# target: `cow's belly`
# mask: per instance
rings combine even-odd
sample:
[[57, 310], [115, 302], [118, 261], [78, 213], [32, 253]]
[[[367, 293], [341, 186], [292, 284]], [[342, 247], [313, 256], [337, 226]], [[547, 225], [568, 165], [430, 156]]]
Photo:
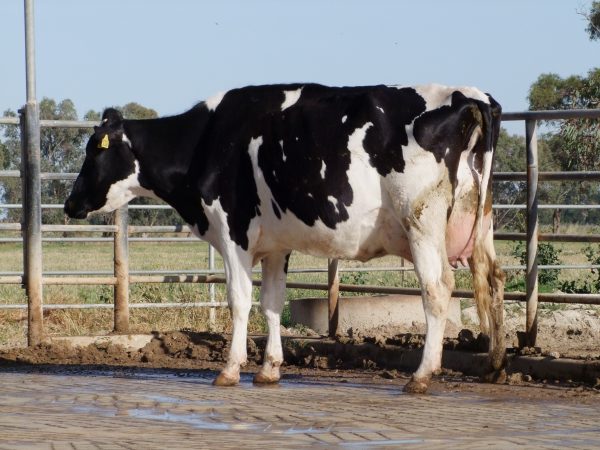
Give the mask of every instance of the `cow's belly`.
[[407, 237], [402, 227], [391, 211], [386, 208], [379, 208], [359, 214], [352, 214], [350, 219], [337, 225], [335, 229], [331, 229], [320, 223], [316, 223], [312, 226], [307, 226], [293, 217], [285, 217], [268, 229], [263, 229], [261, 235], [263, 239], [256, 243], [255, 252], [260, 255], [279, 250], [292, 250], [318, 257], [322, 257], [365, 261], [388, 254], [401, 256], [410, 259], [410, 251]]

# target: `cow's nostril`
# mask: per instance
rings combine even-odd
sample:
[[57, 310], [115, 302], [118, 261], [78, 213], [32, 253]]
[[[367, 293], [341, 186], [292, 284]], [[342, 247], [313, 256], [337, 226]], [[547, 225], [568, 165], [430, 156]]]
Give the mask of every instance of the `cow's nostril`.
[[85, 219], [87, 216], [87, 211], [82, 207], [77, 207], [76, 203], [70, 198], [66, 200], [64, 207], [64, 211], [70, 218], [81, 219]]

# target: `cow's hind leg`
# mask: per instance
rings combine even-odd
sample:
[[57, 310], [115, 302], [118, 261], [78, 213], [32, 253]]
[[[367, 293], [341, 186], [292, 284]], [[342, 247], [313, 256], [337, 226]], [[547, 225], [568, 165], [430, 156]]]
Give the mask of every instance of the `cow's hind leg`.
[[437, 231], [433, 230], [429, 233], [423, 233], [419, 230], [412, 228], [409, 234], [414, 266], [421, 284], [422, 297], [426, 320], [427, 331], [421, 363], [409, 382], [404, 387], [404, 392], [415, 393], [423, 393], [427, 390], [432, 374], [439, 372], [441, 368], [443, 338], [449, 302], [454, 285], [454, 276], [447, 259], [444, 237], [445, 237], [445, 223], [440, 225]]
[[252, 266], [252, 257], [238, 247], [232, 247], [223, 252], [224, 263], [227, 281], [227, 298], [232, 318], [233, 326], [231, 345], [226, 365], [212, 384], [219, 386], [229, 386], [236, 385], [240, 378], [240, 367], [247, 362], [247, 331], [248, 319], [251, 306], [252, 284], [251, 272]]
[[502, 370], [505, 364], [506, 354], [505, 338], [503, 326], [503, 308], [505, 276], [498, 263], [493, 243], [493, 231], [491, 227], [484, 239], [475, 243], [472, 257], [469, 261], [473, 279], [475, 297], [482, 333], [489, 337], [489, 353], [491, 374], [488, 378], [492, 380], [501, 380], [504, 374]]
[[266, 319], [268, 327], [268, 338], [266, 346], [263, 364], [260, 370], [254, 377], [254, 382], [260, 384], [275, 383], [279, 381], [280, 377], [280, 367], [283, 361], [283, 355], [280, 331], [280, 319], [284, 301], [287, 264], [289, 253], [279, 253], [265, 257], [262, 261], [261, 307]]

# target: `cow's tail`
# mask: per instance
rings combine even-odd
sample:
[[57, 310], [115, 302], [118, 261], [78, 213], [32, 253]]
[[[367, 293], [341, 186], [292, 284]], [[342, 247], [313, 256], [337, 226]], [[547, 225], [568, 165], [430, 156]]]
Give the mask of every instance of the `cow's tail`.
[[504, 366], [505, 358], [505, 350], [503, 322], [504, 275], [497, 261], [493, 244], [493, 232], [491, 222], [489, 228], [485, 226], [485, 216], [491, 213], [491, 183], [493, 155], [498, 139], [500, 128], [501, 106], [489, 95], [490, 104], [479, 103], [481, 115], [481, 134], [480, 139], [474, 150], [481, 159], [481, 179], [475, 224], [473, 253], [470, 262], [471, 269], [473, 276], [474, 294], [482, 333], [489, 338], [489, 353], [491, 366], [495, 374]]

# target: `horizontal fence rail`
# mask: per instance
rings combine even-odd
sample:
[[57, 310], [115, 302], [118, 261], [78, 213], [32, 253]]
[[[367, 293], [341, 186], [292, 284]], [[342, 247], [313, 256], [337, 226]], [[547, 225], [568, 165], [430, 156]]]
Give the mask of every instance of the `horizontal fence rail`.
[[[538, 181], [600, 181], [600, 171], [568, 172], [540, 172], [537, 168], [537, 121], [551, 121], [580, 118], [600, 119], [600, 109], [590, 110], [506, 112], [502, 114], [502, 121], [525, 121], [528, 164], [528, 172], [496, 172], [493, 176], [495, 182], [526, 182], [530, 193], [527, 204], [493, 205], [496, 210], [523, 210], [527, 212], [528, 229], [526, 233], [495, 233], [495, 240], [526, 241], [528, 245], [527, 265], [504, 266], [504, 270], [525, 270], [527, 274], [527, 293], [506, 292], [506, 300], [525, 301], [528, 309], [526, 330], [530, 344], [535, 342], [537, 302], [600, 304], [600, 295], [585, 294], [537, 293], [537, 269], [600, 269], [600, 265], [538, 265], [535, 259], [535, 250], [538, 241], [596, 243], [600, 242], [600, 235], [539, 233], [537, 229], [537, 210], [581, 209], [599, 209], [600, 205], [573, 205], [553, 204], [539, 205], [536, 192]], [[127, 269], [125, 273], [102, 271], [66, 271], [42, 272], [40, 282], [44, 285], [113, 285], [116, 290], [132, 284], [149, 283], [208, 283], [211, 287], [211, 299], [207, 302], [126, 303], [126, 308], [166, 308], [189, 307], [225, 307], [227, 302], [217, 302], [214, 297], [214, 284], [224, 283], [223, 270], [214, 268], [214, 258], [208, 270], [182, 271], [135, 271]], [[127, 249], [128, 243], [143, 242], [200, 242], [187, 225], [153, 226], [124, 225], [124, 215], [114, 221], [122, 225], [95, 225], [41, 224], [40, 233], [63, 233], [61, 237], [41, 237], [41, 242], [105, 243], [114, 242], [116, 254]], [[290, 269], [289, 273], [331, 273], [331, 267], [335, 267], [334, 278], [325, 283], [287, 282], [287, 288], [293, 288], [330, 291], [330, 303], [333, 283], [340, 292], [420, 295], [420, 289], [399, 287], [340, 284], [337, 278], [339, 272], [412, 271], [412, 265], [397, 267], [337, 267], [330, 264], [329, 268]], [[39, 120], [39, 128], [91, 128], [98, 123], [94, 121]], [[61, 173], [39, 172], [39, 181], [74, 181], [77, 173]], [[43, 305], [43, 309], [74, 308], [115, 308], [115, 304], [63, 304]], [[0, 284], [25, 284], [27, 277], [23, 273], [1, 272]], [[19, 233], [25, 235], [26, 225], [18, 223], [0, 223], [0, 231]], [[20, 126], [27, 133], [20, 116], [0, 118], [0, 125]], [[132, 205], [127, 207], [132, 210], [170, 210], [170, 205]], [[0, 170], [0, 178], [23, 178], [24, 174], [22, 170]], [[111, 233], [115, 237], [71, 237], [64, 233]], [[24, 209], [23, 204], [0, 204], [0, 211]], [[0, 237], [0, 242], [26, 242], [19, 236]], [[472, 291], [456, 290], [453, 296], [472, 299]], [[64, 205], [39, 203], [39, 209], [62, 209]], [[22, 304], [0, 305], [0, 309], [21, 309], [27, 306]], [[126, 250], [122, 261], [115, 260], [115, 264], [128, 264]], [[330, 331], [336, 318], [330, 313]], [[253, 285], [260, 286], [260, 280], [254, 280]], [[126, 207], [119, 213], [127, 215]], [[115, 324], [119, 320], [115, 311]]]

